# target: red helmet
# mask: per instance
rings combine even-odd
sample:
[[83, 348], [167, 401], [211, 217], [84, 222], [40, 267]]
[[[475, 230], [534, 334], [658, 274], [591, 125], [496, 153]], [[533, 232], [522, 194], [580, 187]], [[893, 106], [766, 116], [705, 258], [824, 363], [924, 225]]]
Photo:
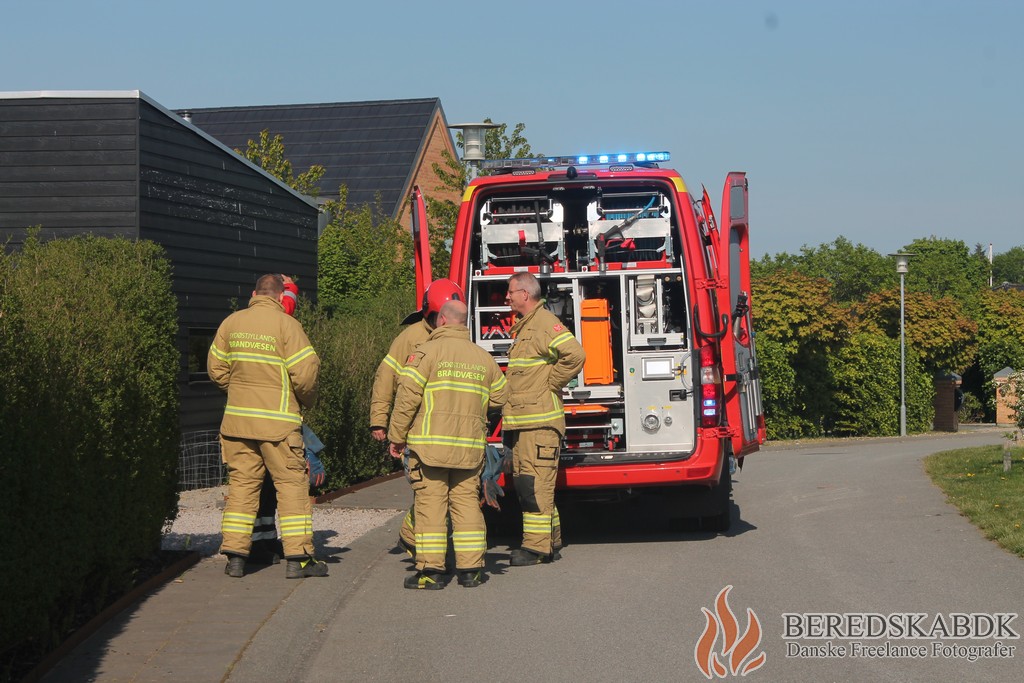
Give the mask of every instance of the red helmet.
[[448, 279], [439, 279], [430, 283], [424, 292], [422, 304], [422, 315], [427, 316], [437, 314], [445, 303], [451, 300], [456, 300], [465, 302], [465, 297], [461, 288], [455, 283]]

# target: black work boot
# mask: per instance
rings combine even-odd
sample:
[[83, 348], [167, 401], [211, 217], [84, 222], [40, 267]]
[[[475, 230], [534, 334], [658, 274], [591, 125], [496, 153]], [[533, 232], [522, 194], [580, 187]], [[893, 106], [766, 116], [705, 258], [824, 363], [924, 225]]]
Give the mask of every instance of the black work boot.
[[308, 557], [302, 560], [294, 559], [288, 559], [286, 567], [286, 578], [291, 579], [313, 577], [324, 577], [328, 575], [328, 568], [326, 562], [320, 561], [312, 557]]
[[404, 581], [404, 588], [415, 589], [438, 590], [443, 589], [444, 585], [440, 580], [440, 573], [427, 570], [423, 570], [407, 577]]
[[245, 556], [229, 554], [227, 556], [227, 562], [225, 566], [225, 574], [233, 578], [240, 578], [244, 576], [244, 569], [246, 560]]
[[511, 550], [510, 561], [510, 566], [530, 566], [545, 563], [549, 563], [553, 561], [552, 555], [545, 555], [526, 549], [520, 549]]
[[480, 585], [483, 580], [483, 572], [479, 569], [471, 569], [467, 570], [457, 570], [458, 582], [460, 586], [467, 587], [475, 587]]

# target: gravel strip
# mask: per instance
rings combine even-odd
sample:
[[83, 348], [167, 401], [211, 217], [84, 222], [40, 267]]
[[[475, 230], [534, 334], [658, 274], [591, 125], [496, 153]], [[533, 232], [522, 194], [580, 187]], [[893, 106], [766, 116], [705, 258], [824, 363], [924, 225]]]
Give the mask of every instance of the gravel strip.
[[[214, 556], [218, 551], [221, 540], [220, 526], [227, 486], [180, 492], [178, 515], [163, 537], [162, 548], [169, 550], [194, 550], [205, 556]], [[367, 532], [382, 525], [403, 510], [395, 509], [357, 509], [313, 506], [314, 543], [319, 555], [334, 554]]]

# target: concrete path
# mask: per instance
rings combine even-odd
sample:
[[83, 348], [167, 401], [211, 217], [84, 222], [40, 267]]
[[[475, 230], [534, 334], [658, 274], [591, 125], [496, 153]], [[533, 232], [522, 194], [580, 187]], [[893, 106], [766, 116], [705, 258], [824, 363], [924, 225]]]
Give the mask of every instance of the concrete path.
[[1019, 651], [1010, 658], [801, 657], [790, 653], [790, 643], [822, 644], [782, 638], [783, 613], [823, 612], [1024, 613], [1023, 562], [989, 542], [948, 504], [921, 469], [922, 456], [942, 450], [999, 443], [1003, 431], [993, 429], [948, 435], [795, 443], [771, 447], [752, 457], [736, 479], [734, 529], [726, 536], [670, 529], [629, 506], [567, 511], [572, 529], [562, 561], [532, 568], [508, 568], [508, 548], [516, 540], [498, 537], [488, 554], [489, 581], [472, 591], [453, 584], [438, 592], [402, 590], [410, 563], [392, 548], [410, 493], [403, 479], [389, 481], [334, 500], [331, 505], [396, 510], [390, 521], [349, 544], [327, 578], [287, 582], [279, 565], [233, 581], [223, 575], [223, 559], [208, 559], [122, 615], [74, 651], [43, 680], [52, 681], [458, 681], [569, 680], [614, 681], [707, 680], [696, 667], [694, 651], [706, 623], [702, 608], [714, 611], [714, 598], [725, 585], [734, 586], [728, 600], [744, 631], [747, 607], [757, 613], [764, 632], [756, 650], [767, 656], [763, 667], [746, 675], [748, 681], [932, 681], [1015, 680], [1024, 659], [1021, 640], [1006, 640]]

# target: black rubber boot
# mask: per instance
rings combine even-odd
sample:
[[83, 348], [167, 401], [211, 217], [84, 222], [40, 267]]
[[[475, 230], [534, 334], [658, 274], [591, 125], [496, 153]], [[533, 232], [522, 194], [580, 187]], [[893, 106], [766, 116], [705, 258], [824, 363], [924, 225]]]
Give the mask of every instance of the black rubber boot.
[[245, 557], [238, 555], [227, 555], [228, 560], [225, 566], [225, 574], [233, 578], [240, 578], [244, 576], [244, 570], [246, 559]]
[[459, 585], [465, 587], [475, 587], [480, 585], [483, 580], [483, 572], [479, 569], [472, 569], [468, 570], [457, 570], [458, 580]]
[[407, 577], [404, 582], [404, 588], [415, 589], [438, 590], [443, 589], [444, 585], [440, 580], [440, 574], [432, 571], [419, 571], [414, 574]]
[[291, 579], [314, 577], [324, 577], [328, 575], [328, 569], [327, 564], [312, 557], [308, 557], [304, 560], [288, 559], [286, 567], [286, 578]]
[[516, 549], [511, 552], [510, 561], [510, 566], [529, 566], [553, 562], [553, 555], [543, 555], [527, 549]]

